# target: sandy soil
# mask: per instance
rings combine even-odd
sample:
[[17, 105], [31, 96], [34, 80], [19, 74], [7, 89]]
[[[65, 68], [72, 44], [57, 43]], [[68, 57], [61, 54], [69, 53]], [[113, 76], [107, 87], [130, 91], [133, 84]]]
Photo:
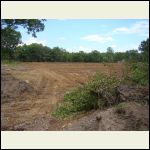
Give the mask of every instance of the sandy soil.
[[69, 90], [76, 87], [81, 84], [85, 83], [89, 80], [91, 76], [97, 72], [102, 72], [108, 74], [115, 73], [120, 76], [122, 75], [122, 64], [109, 64], [87, 63], [37, 63], [22, 63], [16, 66], [1, 65], [1, 84], [2, 82], [1, 89], [1, 123], [2, 121], [1, 128], [3, 130], [58, 130], [57, 126], [62, 126], [55, 119], [51, 118], [51, 113], [54, 108], [59, 101], [63, 100], [63, 95]]
[[[124, 113], [117, 113], [115, 107], [112, 107], [105, 110], [100, 110], [94, 111], [89, 114], [84, 116], [84, 117], [72, 121], [65, 126], [63, 130], [66, 131], [148, 131], [149, 129], [149, 106], [147, 105], [141, 105], [140, 103], [134, 102], [126, 102], [124, 107]], [[97, 116], [101, 116], [101, 120], [97, 120]]]

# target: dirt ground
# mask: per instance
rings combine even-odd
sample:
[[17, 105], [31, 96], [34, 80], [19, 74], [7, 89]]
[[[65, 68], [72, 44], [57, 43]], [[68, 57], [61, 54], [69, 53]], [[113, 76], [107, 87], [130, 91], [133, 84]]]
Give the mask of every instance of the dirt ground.
[[[59, 102], [63, 100], [63, 97], [66, 92], [86, 82], [97, 72], [109, 74], [115, 73], [117, 76], [122, 77], [123, 73], [123, 65], [119, 63], [106, 64], [94, 63], [39, 63], [41, 62], [35, 63], [21, 63], [16, 66], [1, 65], [1, 130], [24, 130], [28, 131], [53, 130], [70, 130], [70, 121], [59, 121], [52, 117], [51, 114], [54, 109]], [[93, 123], [93, 129], [98, 130], [96, 126]], [[78, 130], [78, 127], [74, 128], [71, 130]], [[81, 130], [85, 130], [86, 126], [84, 129], [80, 128]], [[88, 131], [91, 129], [87, 127]]]
[[[83, 117], [70, 122], [65, 126], [63, 130], [66, 131], [145, 131], [149, 130], [149, 109], [148, 105], [142, 105], [136, 102], [126, 102], [124, 107], [124, 113], [117, 113], [115, 107], [113, 107], [103, 110], [98, 110], [91, 112]], [[97, 120], [97, 116], [101, 116], [101, 120]]]

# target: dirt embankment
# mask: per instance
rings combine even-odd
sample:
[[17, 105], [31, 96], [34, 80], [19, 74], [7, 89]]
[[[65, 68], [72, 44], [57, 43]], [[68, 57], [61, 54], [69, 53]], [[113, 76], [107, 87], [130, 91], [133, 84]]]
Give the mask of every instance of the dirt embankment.
[[74, 131], [78, 130], [79, 131], [87, 131], [91, 130], [96, 131], [94, 130], [107, 131], [139, 131], [149, 130], [149, 88], [147, 87], [142, 87], [125, 85], [121, 85], [118, 89], [118, 96], [120, 103], [115, 105], [110, 108], [105, 108], [104, 110], [100, 110], [92, 111], [88, 114], [85, 116], [71, 122], [66, 125], [63, 130], [67, 130]]
[[[125, 113], [117, 113], [115, 107], [112, 107], [105, 110], [99, 110], [92, 112], [89, 114], [81, 118], [69, 123], [65, 126], [63, 130], [68, 131], [111, 131], [145, 131], [149, 130], [149, 108], [146, 104], [146, 106], [144, 106], [136, 102], [126, 102], [124, 107], [125, 107], [123, 111]], [[100, 118], [98, 119], [97, 120], [97, 115]]]
[[[1, 65], [1, 123], [1, 130], [28, 130], [32, 131], [47, 130], [117, 130], [136, 129], [136, 127], [127, 127], [126, 121], [133, 123], [133, 120], [127, 120], [133, 118], [138, 122], [137, 120], [143, 119], [142, 123], [144, 127], [139, 127], [140, 130], [148, 129], [147, 121], [150, 117], [147, 115], [148, 107], [146, 106], [130, 103], [128, 105], [129, 109], [131, 107], [132, 118], [130, 113], [126, 112], [126, 118], [120, 120], [118, 117], [122, 117], [115, 113], [112, 113], [114, 108], [102, 111], [95, 111], [88, 114], [84, 117], [79, 117], [79, 119], [70, 122], [69, 120], [63, 121], [59, 121], [52, 117], [51, 118], [51, 113], [59, 101], [63, 100], [63, 95], [68, 91], [78, 86], [87, 82], [91, 77], [94, 73], [99, 72], [109, 74], [114, 73], [120, 77], [122, 76], [122, 71], [123, 67], [122, 64], [113, 64], [105, 65], [107, 64], [89, 63], [23, 63], [15, 67], [11, 67], [6, 65]], [[128, 88], [123, 88], [124, 90], [122, 98], [126, 101], [129, 97], [133, 97], [133, 95], [127, 93], [142, 93], [136, 91], [137, 89], [133, 92], [128, 92]], [[102, 118], [101, 123], [97, 121], [95, 116], [101, 113]], [[120, 128], [119, 126], [119, 122], [122, 120], [123, 124]], [[143, 95], [137, 96], [138, 97], [143, 98]], [[149, 94], [146, 94], [147, 98], [149, 99]], [[140, 118], [136, 118], [137, 113]], [[103, 125], [108, 124], [104, 127]], [[119, 90], [122, 92], [122, 89]], [[114, 126], [111, 124], [115, 124]]]

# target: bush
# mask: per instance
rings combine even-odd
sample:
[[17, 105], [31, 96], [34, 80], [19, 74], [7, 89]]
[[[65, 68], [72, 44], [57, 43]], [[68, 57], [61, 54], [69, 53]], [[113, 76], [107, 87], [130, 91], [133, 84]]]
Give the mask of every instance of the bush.
[[149, 84], [149, 64], [147, 63], [131, 63], [129, 64], [130, 63], [126, 64], [126, 70], [125, 81], [128, 81], [134, 84], [145, 85]]
[[53, 114], [55, 116], [58, 118], [64, 118], [75, 114], [79, 112], [88, 111], [90, 110], [99, 108], [102, 109], [105, 107], [110, 106], [116, 103], [117, 103], [116, 94], [117, 87], [119, 86], [120, 82], [120, 80], [116, 79], [114, 76], [110, 77], [100, 74], [96, 74], [92, 80], [92, 81], [64, 95], [64, 102], [58, 105], [58, 106]]

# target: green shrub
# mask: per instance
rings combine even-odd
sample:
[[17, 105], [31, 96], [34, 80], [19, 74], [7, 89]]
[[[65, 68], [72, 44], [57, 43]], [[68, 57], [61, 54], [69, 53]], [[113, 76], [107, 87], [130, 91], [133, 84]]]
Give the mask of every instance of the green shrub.
[[114, 104], [117, 103], [116, 94], [117, 87], [119, 86], [120, 82], [120, 80], [116, 79], [114, 76], [110, 77], [100, 74], [96, 74], [92, 80], [92, 81], [74, 90], [69, 92], [70, 93], [65, 94], [64, 98], [64, 102], [58, 105], [58, 106], [53, 114], [55, 116], [58, 118], [64, 118], [75, 114], [79, 112], [88, 111], [94, 109], [100, 108], [101, 109], [103, 108]]
[[129, 64], [130, 63], [126, 64], [126, 68], [125, 81], [128, 81], [134, 84], [145, 85], [149, 84], [149, 64], [147, 63], [131, 63]]

